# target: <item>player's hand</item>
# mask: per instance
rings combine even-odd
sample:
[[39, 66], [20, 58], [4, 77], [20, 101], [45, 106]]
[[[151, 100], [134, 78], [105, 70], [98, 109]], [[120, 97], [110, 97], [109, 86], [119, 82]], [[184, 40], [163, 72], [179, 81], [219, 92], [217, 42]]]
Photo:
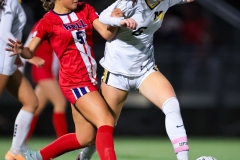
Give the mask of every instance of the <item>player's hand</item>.
[[117, 8], [113, 9], [113, 10], [111, 14], [111, 17], [123, 17], [123, 13], [121, 9]]
[[35, 56], [32, 57], [34, 58], [29, 59], [28, 62], [34, 65], [38, 68], [42, 67], [45, 63], [45, 60], [39, 57]]
[[7, 51], [14, 52], [11, 54], [10, 55], [11, 58], [12, 56], [21, 54], [23, 51], [24, 46], [23, 45], [17, 38], [16, 41], [13, 40], [9, 38], [10, 39], [8, 39], [10, 43], [7, 43], [7, 45], [9, 48], [4, 49]]
[[133, 19], [131, 18], [127, 18], [129, 19], [124, 19], [120, 21], [120, 25], [123, 27], [126, 27], [130, 29], [135, 30], [137, 26], [137, 22]]
[[15, 65], [17, 65], [17, 67], [21, 67], [24, 66], [24, 65], [19, 55], [17, 55], [17, 57], [15, 61]]

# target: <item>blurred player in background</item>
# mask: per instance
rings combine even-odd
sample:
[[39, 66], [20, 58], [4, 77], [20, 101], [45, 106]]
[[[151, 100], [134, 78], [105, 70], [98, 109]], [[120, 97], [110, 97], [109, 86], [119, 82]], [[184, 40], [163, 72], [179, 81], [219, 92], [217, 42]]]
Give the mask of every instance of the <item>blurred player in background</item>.
[[[53, 124], [57, 137], [60, 137], [68, 132], [68, 129], [66, 117], [66, 102], [65, 98], [60, 89], [57, 79], [59, 68], [59, 64], [58, 60], [51, 47], [47, 40], [44, 40], [38, 48], [33, 58], [28, 60], [29, 63], [33, 64], [31, 67], [31, 73], [33, 81], [35, 84], [35, 93], [39, 101], [39, 105], [36, 111], [31, 124], [29, 132], [25, 141], [25, 144], [30, 137], [33, 133], [37, 123], [39, 115], [40, 115], [46, 106], [49, 100], [53, 105], [53, 111], [52, 120]], [[27, 46], [31, 39], [32, 39], [35, 28], [38, 22], [37, 22], [32, 29], [24, 45]], [[39, 57], [45, 60], [45, 64], [39, 67]], [[26, 152], [28, 148], [24, 144], [23, 152]], [[24, 70], [24, 66], [20, 69]]]
[[[21, 40], [22, 36], [22, 31], [26, 22], [26, 16], [22, 7], [18, 0], [0, 0], [0, 83], [0, 94], [2, 94], [5, 88], [15, 97], [20, 101], [23, 105], [16, 118], [14, 126], [14, 130], [13, 135], [12, 144], [10, 149], [5, 156], [5, 160], [25, 160], [21, 153], [21, 148], [27, 135], [29, 128], [31, 122], [35, 111], [38, 105], [38, 101], [33, 89], [28, 81], [17, 68], [17, 66], [21, 66], [22, 63], [18, 55], [10, 57], [10, 53], [5, 50], [8, 38]], [[40, 65], [44, 65], [44, 61], [42, 60]]]
[[[155, 64], [153, 41], [154, 34], [161, 26], [164, 16], [169, 8], [174, 5], [190, 2], [194, 0], [118, 0], [100, 14], [99, 20], [107, 25], [111, 25], [110, 17], [111, 13], [114, 8], [120, 8], [123, 12], [124, 16], [133, 18], [138, 24], [137, 29], [133, 31], [127, 28], [119, 28], [117, 33], [113, 40], [106, 42], [104, 56], [100, 61], [100, 63], [105, 70], [103, 76], [101, 86], [101, 92], [104, 98], [114, 113], [115, 120], [118, 121], [121, 111], [130, 90], [132, 88], [137, 90], [160, 109], [162, 110], [165, 115], [165, 127], [172, 144], [178, 160], [188, 160], [188, 152], [189, 148], [186, 131], [182, 120], [179, 103], [174, 90], [172, 86], [165, 76], [160, 72]], [[90, 159], [94, 150], [93, 145], [90, 149], [89, 146], [80, 153], [77, 159], [80, 160], [86, 160]]]
[[[93, 28], [97, 30], [105, 39], [110, 40], [115, 36], [117, 29], [105, 25], [98, 20], [98, 16], [94, 8], [85, 2], [78, 2], [78, 0], [63, 0], [59, 1], [51, 0], [52, 1], [42, 0], [44, 8], [49, 11], [39, 22], [33, 37], [28, 46], [23, 48], [23, 44], [17, 40], [9, 39], [8, 47], [6, 50], [13, 52], [10, 56], [18, 55], [20, 54], [23, 58], [30, 59], [32, 58], [37, 48], [43, 40], [47, 39], [58, 57], [60, 62], [59, 80], [60, 88], [65, 96], [72, 105], [72, 112], [75, 125], [76, 133], [64, 135], [49, 145], [38, 151], [28, 151], [25, 157], [29, 160], [48, 160], [59, 156], [76, 148], [81, 148], [96, 143], [96, 147], [101, 160], [116, 160], [113, 141], [114, 119], [106, 103], [98, 91], [96, 69], [97, 71], [97, 65], [92, 47], [93, 46], [92, 37]], [[125, 26], [134, 29], [136, 28], [136, 24], [134, 20], [119, 18], [112, 18], [112, 23], [117, 26]], [[72, 144], [70, 146], [65, 144]]]

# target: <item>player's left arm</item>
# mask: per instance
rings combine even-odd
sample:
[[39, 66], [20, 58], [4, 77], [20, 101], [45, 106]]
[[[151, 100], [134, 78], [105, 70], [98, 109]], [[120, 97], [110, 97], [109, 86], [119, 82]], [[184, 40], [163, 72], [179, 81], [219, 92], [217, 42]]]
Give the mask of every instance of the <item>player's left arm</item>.
[[134, 19], [129, 18], [127, 19], [121, 18], [119, 22], [118, 23], [117, 21], [118, 25], [111, 25], [108, 23], [111, 18], [115, 20], [118, 18], [123, 17], [123, 13], [120, 8], [116, 8], [111, 11], [110, 16], [108, 16], [105, 18], [108, 19], [106, 23], [100, 21], [102, 20], [99, 19], [106, 19], [104, 18], [102, 17], [102, 13], [101, 12], [100, 18], [93, 21], [93, 25], [96, 30], [101, 34], [101, 36], [107, 40], [111, 40], [116, 35], [118, 28], [117, 26], [126, 27], [130, 29], [136, 29], [137, 24]]
[[105, 39], [107, 40], [111, 40], [116, 34], [118, 29], [118, 27], [112, 27], [104, 24], [100, 22], [98, 18], [93, 21], [93, 26], [98, 33]]
[[38, 68], [42, 67], [44, 65], [45, 61], [45, 60], [40, 57], [36, 56], [33, 56], [32, 58], [28, 60], [28, 62], [34, 65]]

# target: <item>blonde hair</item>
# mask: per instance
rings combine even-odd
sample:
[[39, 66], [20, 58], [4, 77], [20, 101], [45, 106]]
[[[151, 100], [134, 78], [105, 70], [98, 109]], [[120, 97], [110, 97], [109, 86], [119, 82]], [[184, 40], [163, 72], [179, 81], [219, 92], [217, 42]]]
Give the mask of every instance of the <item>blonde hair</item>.
[[48, 11], [54, 8], [55, 2], [57, 0], [40, 0], [44, 3], [42, 5], [45, 11]]

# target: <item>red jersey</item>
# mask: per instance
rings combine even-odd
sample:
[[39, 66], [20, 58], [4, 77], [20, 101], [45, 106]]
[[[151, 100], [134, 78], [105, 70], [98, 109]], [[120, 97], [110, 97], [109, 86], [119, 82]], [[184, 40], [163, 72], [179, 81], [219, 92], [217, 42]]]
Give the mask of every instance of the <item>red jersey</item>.
[[[40, 57], [45, 60], [45, 62], [43, 66], [39, 68], [34, 65], [32, 65], [31, 74], [32, 74], [32, 78], [35, 83], [37, 83], [42, 80], [58, 78], [55, 76], [59, 74], [55, 72], [58, 72], [59, 66], [58, 61], [55, 60], [55, 58], [53, 50], [47, 40], [43, 40], [41, 44], [38, 48], [35, 53], [35, 57], [36, 56]], [[31, 31], [27, 39], [26, 44], [28, 44], [32, 38], [38, 22], [36, 22]]]
[[67, 14], [57, 14], [52, 10], [45, 14], [43, 18], [39, 22], [35, 32], [34, 36], [41, 38], [42, 40], [47, 39], [52, 47], [58, 58], [60, 62], [59, 80], [61, 87], [65, 87], [69, 88], [85, 86], [90, 83], [96, 85], [97, 83], [97, 65], [94, 54], [92, 46], [93, 46], [92, 36], [93, 28], [92, 23], [98, 16], [94, 8], [88, 4], [84, 2], [79, 2], [77, 8], [73, 11]]
[[[52, 48], [48, 42], [47, 40], [43, 40], [41, 44], [36, 51], [34, 55], [42, 58], [47, 61], [45, 63], [44, 65], [47, 65], [52, 64], [47, 62], [51, 62], [53, 58], [53, 53], [54, 53]], [[28, 44], [31, 40], [36, 29], [36, 27], [39, 21], [35, 23], [30, 33], [29, 34], [28, 38], [27, 38], [26, 42], [27, 46]]]

